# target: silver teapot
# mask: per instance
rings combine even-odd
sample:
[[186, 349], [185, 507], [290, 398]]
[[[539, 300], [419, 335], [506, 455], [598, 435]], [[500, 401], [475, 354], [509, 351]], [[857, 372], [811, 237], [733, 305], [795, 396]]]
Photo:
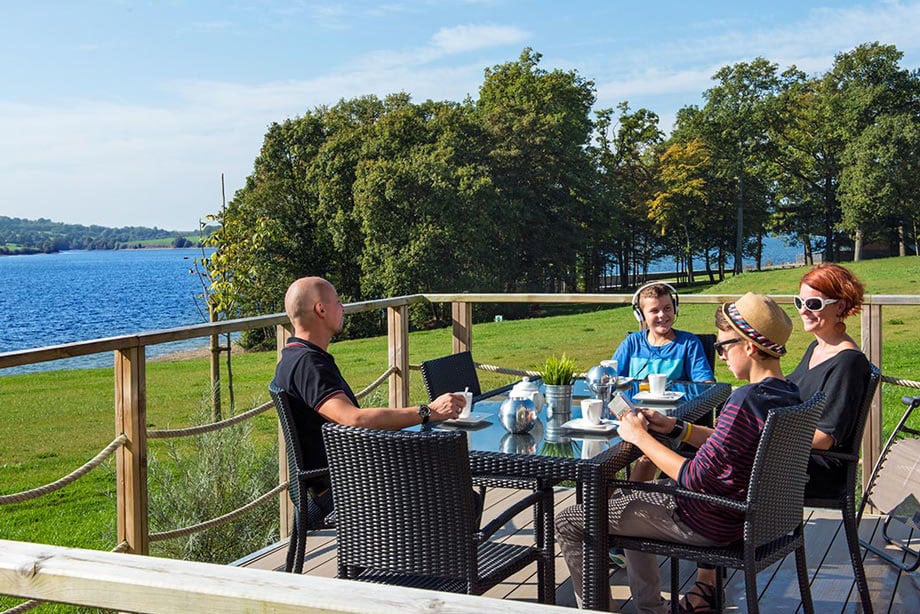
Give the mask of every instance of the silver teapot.
[[502, 403], [499, 412], [499, 418], [505, 429], [511, 433], [517, 434], [526, 433], [532, 430], [537, 419], [537, 412], [536, 407], [533, 401], [529, 399], [508, 398]]
[[586, 384], [588, 389], [592, 391], [597, 399], [601, 399], [606, 405], [611, 399], [613, 392], [616, 388], [618, 380], [617, 369], [617, 362], [613, 360], [603, 360], [601, 364], [593, 367], [588, 372], [586, 378]]

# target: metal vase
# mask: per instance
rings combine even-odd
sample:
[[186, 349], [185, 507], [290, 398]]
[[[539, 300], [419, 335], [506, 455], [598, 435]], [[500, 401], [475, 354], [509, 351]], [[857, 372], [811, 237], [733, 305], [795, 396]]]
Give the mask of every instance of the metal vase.
[[571, 413], [571, 408], [573, 389], [573, 385], [555, 385], [547, 384], [545, 387], [545, 402], [547, 410], [547, 418], [551, 418], [555, 416], [569, 416]]

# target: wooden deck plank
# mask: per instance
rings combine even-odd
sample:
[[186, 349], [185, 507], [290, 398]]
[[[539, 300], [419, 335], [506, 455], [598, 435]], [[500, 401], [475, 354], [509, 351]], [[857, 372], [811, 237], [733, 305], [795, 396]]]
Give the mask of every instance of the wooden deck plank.
[[[861, 612], [855, 587], [850, 591], [853, 578], [838, 512], [826, 510], [807, 510], [806, 541], [808, 565], [813, 578], [813, 594], [817, 612]], [[920, 572], [901, 574], [872, 554], [864, 561], [876, 612], [920, 612]], [[760, 602], [762, 611], [794, 611], [800, 602], [794, 570], [794, 557], [789, 559], [758, 575], [758, 584], [763, 593]], [[334, 530], [309, 533], [304, 571], [312, 575], [332, 577], [336, 574]], [[488, 592], [487, 596], [528, 602], [537, 600], [536, 566], [531, 565]], [[514, 543], [531, 543], [533, 539], [533, 516], [523, 513], [496, 534], [498, 538]], [[507, 489], [488, 489], [482, 522], [487, 522], [526, 492]], [[610, 577], [613, 611], [635, 612], [629, 593], [626, 570], [615, 570]], [[557, 589], [556, 600], [558, 605], [575, 607], [574, 595], [566, 566], [557, 546], [554, 562]], [[732, 570], [727, 581], [727, 612], [747, 612], [743, 575]], [[282, 541], [276, 548], [246, 562], [245, 566], [266, 569], [283, 567], [287, 544]], [[576, 502], [574, 488], [556, 488], [555, 507], [557, 513]], [[683, 560], [680, 566], [681, 592], [686, 592], [695, 579], [695, 564]], [[668, 597], [670, 568], [667, 559], [661, 558], [662, 595]], [[861, 535], [869, 539], [877, 523], [877, 517], [866, 516], [860, 528]], [[881, 544], [881, 538], [876, 536], [874, 541]]]

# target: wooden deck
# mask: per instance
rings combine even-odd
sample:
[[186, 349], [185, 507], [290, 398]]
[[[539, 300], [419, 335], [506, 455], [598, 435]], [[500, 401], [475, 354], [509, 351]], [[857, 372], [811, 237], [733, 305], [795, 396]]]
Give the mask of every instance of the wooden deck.
[[[816, 612], [862, 612], [854, 582], [839, 513], [827, 510], [808, 510], [806, 533], [807, 557], [812, 579], [812, 591]], [[873, 555], [865, 557], [865, 567], [876, 612], [920, 613], [920, 571], [909, 574], [899, 572]], [[763, 612], [795, 612], [801, 608], [793, 558], [789, 558], [759, 573], [760, 605]], [[336, 544], [333, 530], [316, 532], [309, 536], [304, 573], [334, 578], [336, 571]], [[536, 565], [531, 566], [488, 592], [487, 596], [525, 601], [537, 601]], [[243, 566], [264, 569], [283, 569], [286, 542], [265, 549], [237, 563]], [[499, 532], [496, 538], [532, 544], [532, 516], [524, 512]], [[624, 570], [611, 574], [612, 611], [634, 612]], [[743, 574], [731, 571], [726, 585], [728, 612], [747, 612]], [[574, 596], [566, 567], [557, 549], [556, 563], [557, 605], [574, 606]], [[520, 495], [520, 491], [489, 489], [483, 518], [487, 520]], [[881, 544], [879, 518], [865, 516], [859, 530], [864, 539], [872, 538]], [[556, 509], [560, 510], [574, 503], [574, 490], [560, 487], [556, 492]], [[684, 561], [681, 565], [682, 591], [692, 586], [695, 566]], [[662, 559], [662, 586], [665, 596], [669, 583], [669, 565]]]

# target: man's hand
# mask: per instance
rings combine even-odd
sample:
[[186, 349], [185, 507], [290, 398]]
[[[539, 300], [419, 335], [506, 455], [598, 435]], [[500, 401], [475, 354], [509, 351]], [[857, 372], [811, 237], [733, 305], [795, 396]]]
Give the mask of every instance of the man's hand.
[[666, 434], [671, 432], [674, 427], [676, 422], [676, 418], [666, 416], [655, 410], [646, 408], [641, 410], [642, 415], [646, 418], [648, 430]]
[[644, 437], [648, 437], [647, 426], [647, 421], [643, 414], [634, 414], [631, 412], [626, 412], [620, 416], [620, 425], [618, 428], [618, 435], [624, 440], [635, 445], [639, 446], [639, 441]]
[[465, 404], [465, 399], [462, 394], [448, 393], [444, 393], [428, 404], [431, 411], [429, 418], [430, 421], [435, 422], [458, 418], [461, 411]]

